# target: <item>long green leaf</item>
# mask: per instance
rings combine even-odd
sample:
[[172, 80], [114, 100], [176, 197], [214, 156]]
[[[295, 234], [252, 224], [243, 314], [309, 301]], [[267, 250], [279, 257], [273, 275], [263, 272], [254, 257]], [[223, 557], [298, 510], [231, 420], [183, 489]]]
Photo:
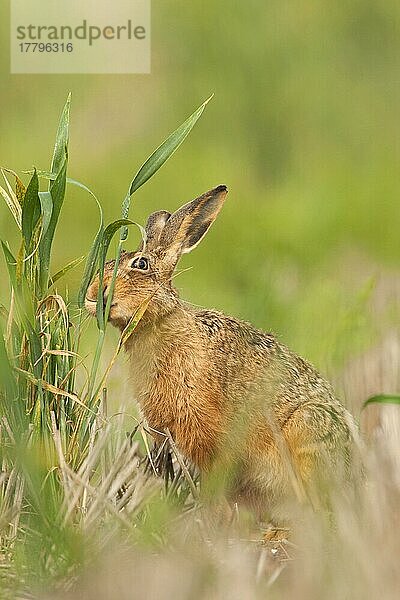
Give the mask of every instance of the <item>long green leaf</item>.
[[[177, 129], [158, 147], [139, 169], [132, 181], [122, 204], [122, 219], [113, 223], [107, 227], [102, 236], [98, 235], [89, 255], [91, 260], [90, 265], [88, 260], [85, 280], [82, 285], [79, 294], [79, 305], [83, 304], [89, 282], [94, 273], [97, 256], [99, 271], [99, 284], [96, 315], [100, 333], [88, 385], [88, 395], [92, 400], [96, 398], [96, 394], [92, 397], [99, 360], [104, 340], [106, 324], [108, 319], [123, 241], [127, 238], [128, 225], [135, 224], [127, 220], [130, 206], [130, 201], [132, 194], [151, 178], [179, 147], [188, 135], [201, 115], [212, 96], [211, 96]], [[105, 309], [103, 305], [103, 279], [104, 267], [108, 248], [112, 238], [120, 228], [121, 230], [120, 238], [113, 272], [110, 284], [107, 303]], [[145, 232], [140, 226], [136, 224], [141, 231], [143, 239], [145, 239]]]
[[123, 331], [120, 338], [120, 348], [125, 344], [136, 328], [144, 315], [152, 298], [152, 296], [143, 302], [139, 307]]
[[[56, 173], [56, 178], [49, 181], [49, 193], [51, 197], [52, 209], [46, 232], [43, 231], [39, 247], [40, 265], [39, 286], [40, 294], [43, 295], [48, 288], [51, 251], [54, 236], [65, 194], [66, 184], [66, 175], [68, 159], [69, 126], [70, 104], [71, 94], [69, 94], [61, 115], [58, 126], [54, 150], [50, 170], [51, 173]], [[46, 196], [46, 204], [48, 208], [48, 196]], [[43, 210], [43, 201], [41, 196], [41, 205]]]
[[[129, 190], [122, 204], [122, 218], [128, 218], [130, 205], [130, 201], [132, 194], [151, 178], [172, 155], [176, 151], [186, 138], [202, 114], [206, 106], [213, 96], [210, 96], [198, 109], [163, 142], [151, 155], [140, 168], [134, 177], [130, 185]], [[125, 227], [120, 234], [123, 241], [127, 236], [127, 231]]]
[[4, 341], [3, 332], [0, 325], [0, 389], [2, 389], [6, 396], [10, 400], [17, 398], [18, 394], [17, 387], [12, 367], [11, 366], [7, 352]]
[[[99, 254], [101, 244], [104, 231], [104, 220], [102, 207], [93, 191], [88, 187], [75, 179], [67, 178], [67, 183], [78, 187], [89, 193], [94, 199], [99, 210], [100, 220], [99, 228], [96, 234], [95, 239], [87, 256], [84, 272], [78, 294], [78, 306], [83, 309], [87, 290], [96, 270]], [[38, 176], [52, 181], [56, 179], [56, 174], [46, 171], [38, 171]]]
[[4, 340], [4, 333], [0, 323], [0, 392], [2, 407], [2, 415], [6, 416], [9, 425], [10, 425], [15, 437], [19, 439], [25, 428], [23, 424], [26, 419], [26, 415], [23, 402], [21, 400], [20, 391], [18, 387], [13, 366], [8, 354]]
[[97, 205], [99, 211], [100, 219], [99, 227], [87, 258], [81, 284], [78, 293], [78, 305], [81, 309], [84, 305], [87, 290], [96, 270], [100, 249], [100, 248], [104, 233], [104, 220], [102, 207], [94, 193], [85, 185], [77, 181], [68, 179], [68, 182], [81, 188], [88, 192], [94, 199]]
[[118, 250], [118, 254], [116, 258], [113, 276], [110, 285], [108, 297], [108, 301], [105, 313], [104, 312], [102, 296], [103, 292], [103, 275], [106, 257], [112, 239], [117, 232], [122, 228], [134, 225], [140, 230], [143, 236], [143, 228], [138, 224], [127, 219], [119, 219], [108, 225], [104, 231], [101, 242], [99, 252], [99, 271], [100, 283], [98, 292], [97, 311], [97, 317], [98, 325], [100, 329], [104, 328], [107, 320], [115, 282], [116, 273], [118, 268], [118, 264], [120, 256], [120, 250]]
[[152, 154], [139, 169], [130, 186], [129, 195], [131, 195], [140, 187], [167, 161], [183, 142], [190, 132], [202, 114], [206, 106], [213, 96], [210, 96], [194, 113], [167, 138]]
[[21, 320], [27, 333], [30, 343], [30, 350], [35, 373], [40, 372], [41, 366], [41, 353], [42, 351], [40, 339], [35, 330], [35, 312], [33, 306], [33, 300], [27, 282], [23, 276], [20, 282], [17, 277], [17, 261], [5, 243], [1, 241], [3, 252], [5, 257], [11, 284], [15, 292], [16, 302]]
[[53, 285], [70, 271], [83, 262], [86, 256], [82, 256], [76, 259], [75, 259], [68, 263], [68, 264], [53, 275], [51, 277], [50, 285]]
[[28, 252], [35, 227], [40, 217], [41, 211], [41, 205], [39, 195], [39, 182], [37, 172], [35, 170], [26, 190], [22, 206], [22, 231], [23, 239], [26, 251]]
[[65, 157], [64, 162], [55, 180], [50, 182], [50, 194], [52, 202], [52, 212], [46, 233], [42, 235], [41, 241], [39, 247], [39, 252], [41, 264], [40, 277], [40, 288], [42, 296], [47, 288], [49, 276], [51, 250], [55, 232], [65, 195], [66, 183], [67, 155]]
[[42, 192], [39, 192], [39, 197], [41, 206], [42, 220], [42, 236], [44, 236], [48, 229], [51, 219], [53, 208], [52, 198], [50, 192], [46, 191]]
[[134, 225], [140, 230], [142, 237], [145, 236], [144, 229], [138, 224], [126, 219], [120, 219], [108, 225], [104, 231], [100, 243], [98, 263], [99, 263], [99, 281], [96, 311], [97, 324], [99, 329], [99, 336], [89, 378], [88, 389], [88, 395], [92, 403], [98, 397], [97, 394], [93, 395], [96, 377], [105, 336], [105, 331], [111, 305], [118, 268], [121, 251], [121, 243], [120, 241], [114, 266], [112, 277], [109, 286], [108, 297], [106, 307], [103, 306], [103, 284], [104, 268], [108, 249], [113, 237], [120, 229]]
[[50, 172], [57, 175], [63, 166], [66, 150], [68, 148], [69, 130], [70, 109], [71, 97], [71, 93], [69, 93], [59, 121], [56, 137], [55, 145], [51, 165]]
[[81, 283], [78, 293], [78, 307], [83, 308], [87, 291], [88, 288], [96, 270], [100, 249], [103, 236], [104, 230], [103, 224], [101, 224], [91, 248], [86, 261], [84, 272]]
[[11, 286], [16, 290], [18, 289], [16, 272], [16, 268], [17, 262], [15, 258], [4, 241], [2, 239], [1, 243], [6, 262], [7, 267], [9, 275]]
[[391, 395], [381, 394], [372, 397], [365, 401], [363, 405], [363, 408], [371, 404], [396, 404], [400, 405], [400, 395]]

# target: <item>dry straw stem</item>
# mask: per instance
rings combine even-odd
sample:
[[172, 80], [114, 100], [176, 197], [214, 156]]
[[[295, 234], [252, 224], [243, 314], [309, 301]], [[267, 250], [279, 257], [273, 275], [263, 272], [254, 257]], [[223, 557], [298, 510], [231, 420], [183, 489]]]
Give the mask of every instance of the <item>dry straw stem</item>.
[[182, 471], [189, 485], [194, 499], [198, 501], [198, 492], [188, 469], [176, 446], [176, 445], [168, 428], [165, 430], [168, 438], [170, 447], [171, 447]]
[[10, 172], [15, 175], [13, 172], [7, 169], [2, 168], [0, 169], [6, 184], [7, 190], [0, 186], [0, 193], [3, 197], [13, 216], [19, 229], [21, 230], [22, 224], [22, 209], [20, 201], [18, 199], [16, 194], [12, 188], [6, 176], [6, 172]]
[[[59, 459], [61, 468], [64, 472], [63, 481], [68, 482], [64, 489], [64, 501], [60, 514], [64, 528], [71, 519], [75, 521], [78, 516], [84, 530], [90, 532], [95, 526], [96, 521], [104, 519], [105, 514], [109, 513], [115, 517], [122, 526], [131, 530], [134, 524], [127, 517], [136, 511], [141, 503], [140, 489], [146, 498], [151, 486], [147, 485], [148, 477], [144, 477], [138, 470], [139, 459], [137, 442], [132, 444], [128, 439], [122, 444], [111, 465], [108, 465], [107, 470], [100, 476], [99, 469], [102, 457], [110, 442], [110, 428], [106, 428], [91, 447], [87, 457], [77, 472], [73, 471], [65, 462], [60, 445], [58, 444]], [[126, 498], [122, 496], [124, 500], [123, 506], [116, 502], [119, 489], [127, 489], [129, 493]]]
[[68, 398], [72, 400], [77, 404], [89, 412], [95, 415], [97, 413], [81, 401], [77, 395], [70, 393], [51, 384], [44, 380], [38, 380], [30, 373], [21, 369], [17, 368], [15, 370], [22, 375], [31, 383], [38, 388], [51, 392], [56, 398], [60, 396]]

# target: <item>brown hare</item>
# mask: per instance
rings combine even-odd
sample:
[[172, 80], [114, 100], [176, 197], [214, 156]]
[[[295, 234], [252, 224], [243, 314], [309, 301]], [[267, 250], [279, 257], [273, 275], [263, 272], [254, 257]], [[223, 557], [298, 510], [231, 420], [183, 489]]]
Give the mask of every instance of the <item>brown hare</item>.
[[[336, 398], [331, 387], [310, 364], [291, 351], [271, 334], [256, 329], [252, 325], [214, 310], [198, 309], [182, 301], [173, 285], [173, 274], [181, 255], [191, 251], [203, 238], [220, 211], [227, 195], [227, 188], [221, 185], [183, 206], [173, 214], [162, 210], [151, 214], [146, 225], [147, 241], [135, 252], [124, 252], [120, 259], [109, 319], [112, 324], [123, 330], [140, 305], [151, 297], [149, 305], [137, 328], [126, 344], [129, 355], [134, 395], [150, 428], [162, 433], [168, 428], [182, 454], [196, 464], [203, 473], [219, 466], [226, 477], [232, 499], [244, 503], [260, 515], [267, 514], [287, 498], [307, 492], [315, 478], [344, 469], [348, 459], [351, 440], [352, 419]], [[88, 311], [95, 315], [99, 281], [97, 277], [88, 290], [86, 304]], [[105, 266], [103, 299], [105, 303], [115, 262], [111, 261]]]

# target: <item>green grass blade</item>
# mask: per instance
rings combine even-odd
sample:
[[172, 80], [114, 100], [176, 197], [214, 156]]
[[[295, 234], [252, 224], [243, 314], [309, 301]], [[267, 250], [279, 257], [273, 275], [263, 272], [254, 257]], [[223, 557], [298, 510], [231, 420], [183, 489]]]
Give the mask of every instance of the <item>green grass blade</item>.
[[83, 262], [85, 258], [85, 256], [78, 257], [80, 258], [75, 259], [70, 262], [64, 267], [53, 275], [51, 277], [50, 285], [53, 285], [70, 271]]
[[68, 147], [69, 131], [70, 106], [71, 100], [71, 93], [69, 93], [67, 100], [62, 112], [59, 122], [51, 165], [50, 172], [53, 173], [58, 174], [63, 165], [67, 147]]
[[42, 219], [42, 236], [46, 235], [50, 222], [53, 209], [53, 205], [52, 198], [50, 192], [39, 192], [39, 198], [41, 207]]
[[[67, 177], [66, 182], [76, 186], [88, 192], [95, 200], [99, 210], [100, 216], [100, 225], [94, 242], [87, 258], [84, 274], [78, 295], [78, 305], [82, 308], [84, 304], [84, 300], [89, 283], [93, 277], [96, 266], [101, 238], [103, 231], [103, 213], [102, 208], [96, 196], [87, 186], [76, 180]], [[50, 192], [39, 192], [39, 196], [41, 205], [42, 217], [42, 236], [45, 236], [51, 220], [53, 209], [53, 202]], [[45, 171], [37, 171], [38, 177], [42, 177], [51, 181], [56, 180], [56, 174]], [[77, 259], [77, 264], [81, 263], [81, 259]], [[52, 276], [52, 283], [56, 282]]]
[[400, 405], [400, 395], [391, 395], [381, 394], [372, 397], [365, 401], [363, 405], [363, 409], [367, 407], [368, 405], [373, 404], [396, 404]]
[[75, 180], [68, 179], [67, 181], [72, 184], [77, 186], [86, 191], [93, 197], [97, 205], [99, 211], [100, 219], [99, 229], [98, 230], [86, 261], [84, 272], [78, 294], [78, 306], [83, 309], [87, 290], [96, 270], [101, 245], [104, 233], [104, 220], [102, 207], [94, 193], [85, 185]]
[[102, 286], [104, 267], [107, 254], [111, 241], [114, 236], [121, 228], [125, 228], [132, 225], [138, 227], [143, 236], [143, 230], [140, 225], [127, 219], [119, 219], [108, 225], [104, 231], [101, 242], [99, 253], [99, 273], [100, 281], [97, 306], [97, 319], [99, 328], [104, 330], [108, 317], [109, 309], [114, 287], [115, 280], [120, 254], [120, 248], [117, 254], [113, 276], [111, 282], [106, 310], [104, 315], [102, 296], [103, 290], [103, 284]]
[[144, 315], [152, 298], [150, 297], [141, 304], [122, 333], [120, 340], [120, 346], [122, 347], [128, 340], [137, 327], [140, 321]]
[[109, 246], [113, 237], [121, 228], [125, 228], [134, 225], [140, 230], [142, 237], [146, 235], [143, 228], [138, 224], [126, 219], [120, 219], [108, 225], [104, 231], [100, 243], [98, 262], [99, 266], [99, 283], [96, 312], [97, 323], [99, 330], [99, 334], [98, 341], [90, 373], [88, 388], [88, 394], [91, 403], [97, 396], [93, 396], [93, 392], [103, 345], [104, 343], [106, 324], [108, 320], [109, 313], [112, 300], [115, 282], [121, 250], [121, 241], [118, 247], [113, 273], [109, 286], [108, 300], [105, 309], [103, 305], [103, 279], [105, 262]]
[[50, 182], [50, 194], [52, 202], [52, 212], [46, 233], [42, 234], [41, 241], [39, 247], [39, 252], [41, 264], [40, 277], [40, 289], [42, 294], [46, 291], [48, 283], [49, 275], [51, 252], [52, 244], [65, 194], [66, 184], [67, 154], [65, 156], [63, 164], [55, 180]]
[[28, 252], [35, 227], [40, 217], [41, 211], [41, 205], [39, 195], [39, 183], [38, 176], [35, 170], [26, 190], [22, 206], [22, 231], [23, 239], [26, 251]]
[[[66, 184], [66, 175], [68, 159], [69, 123], [71, 94], [69, 94], [60, 118], [56, 136], [55, 145], [50, 169], [51, 173], [56, 173], [56, 177], [54, 180], [50, 179], [49, 186], [49, 192], [52, 204], [52, 209], [50, 219], [48, 223], [46, 231], [42, 230], [42, 235], [39, 247], [40, 263], [39, 286], [41, 296], [45, 293], [49, 280], [50, 261], [52, 244], [59, 217], [65, 194]], [[46, 208], [49, 209], [49, 197], [45, 195], [45, 199]], [[41, 204], [43, 210], [43, 201], [41, 197]]]
[[5, 345], [4, 340], [3, 331], [0, 325], [0, 389], [2, 389], [6, 397], [10, 399], [14, 399], [18, 397], [18, 391], [15, 379], [13, 370], [11, 366]]
[[1, 239], [1, 243], [6, 262], [7, 267], [11, 284], [13, 288], [17, 291], [18, 290], [16, 270], [17, 261], [9, 249], [5, 242]]
[[[83, 276], [78, 294], [78, 306], [83, 309], [87, 289], [94, 275], [96, 269], [101, 242], [104, 231], [104, 220], [102, 207], [96, 196], [91, 189], [82, 183], [72, 178], [67, 178], [66, 181], [69, 184], [74, 185], [89, 193], [94, 199], [98, 207], [100, 218], [100, 224], [95, 239], [89, 252], [87, 258]], [[42, 207], [43, 213], [51, 216], [52, 205], [50, 196], [50, 203], [43, 195], [42, 202], [43, 202]], [[52, 181], [56, 179], [56, 175], [54, 172], [42, 171], [38, 171], [38, 176]], [[49, 218], [46, 220], [47, 226], [43, 225], [43, 234], [46, 230], [49, 222]]]
[[102, 243], [102, 247], [101, 258], [105, 258], [108, 248], [113, 237], [118, 230], [125, 226], [130, 226], [135, 225], [140, 231], [143, 235], [143, 228], [139, 224], [128, 219], [119, 219], [109, 224], [106, 228], [104, 232]]
[[19, 309], [20, 315], [25, 324], [29, 323], [29, 327], [33, 328], [35, 320], [35, 313], [33, 304], [34, 300], [25, 277], [22, 275], [18, 278], [17, 261], [9, 249], [5, 242], [1, 240], [2, 247], [6, 262], [10, 283], [15, 292], [17, 305]]
[[[130, 205], [130, 201], [132, 194], [136, 191], [153, 176], [181, 145], [188, 135], [202, 114], [206, 106], [213, 96], [210, 96], [191, 116], [166, 139], [151, 155], [140, 168], [132, 180], [129, 190], [122, 204], [122, 218], [128, 218]], [[127, 229], [124, 228], [121, 233], [121, 240], [125, 240], [127, 236]]]
[[149, 180], [159, 168], [167, 161], [183, 142], [190, 132], [202, 114], [206, 106], [213, 96], [210, 96], [197, 110], [164, 141], [152, 154], [139, 169], [130, 186], [129, 195], [131, 195], [140, 187]]
[[[145, 234], [143, 228], [127, 219], [129, 212], [131, 195], [150, 179], [172, 155], [184, 141], [202, 114], [207, 104], [211, 100], [211, 96], [177, 129], [158, 147], [139, 169], [132, 181], [127, 194], [122, 204], [122, 219], [110, 224], [100, 236], [100, 231], [93, 245], [88, 259], [83, 282], [79, 294], [79, 306], [83, 306], [87, 289], [96, 267], [98, 261], [99, 273], [99, 285], [96, 314], [98, 327], [100, 331], [99, 338], [89, 380], [88, 394], [91, 398], [93, 390], [102, 347], [104, 340], [105, 329], [110, 309], [123, 241], [127, 238], [128, 225], [136, 225], [140, 230], [144, 240]], [[121, 230], [120, 239], [113, 274], [111, 279], [106, 307], [103, 306], [103, 274], [108, 249], [112, 238], [118, 230]]]
[[87, 258], [85, 267], [84, 272], [81, 283], [78, 293], [78, 307], [83, 308], [87, 291], [88, 288], [96, 270], [100, 249], [104, 232], [102, 224], [97, 233]]
[[19, 280], [17, 276], [17, 261], [5, 243], [1, 241], [3, 252], [5, 257], [11, 285], [15, 292], [15, 297], [21, 320], [30, 342], [30, 350], [35, 373], [39, 373], [41, 369], [40, 359], [42, 351], [41, 343], [40, 339], [35, 330], [35, 313], [32, 296], [25, 278]]

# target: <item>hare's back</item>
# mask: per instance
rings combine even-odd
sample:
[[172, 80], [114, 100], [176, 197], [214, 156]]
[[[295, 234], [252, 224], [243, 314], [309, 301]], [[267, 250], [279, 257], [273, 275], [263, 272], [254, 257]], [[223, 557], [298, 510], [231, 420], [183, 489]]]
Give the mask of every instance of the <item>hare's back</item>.
[[244, 400], [249, 394], [259, 396], [260, 400], [274, 407], [282, 420], [300, 405], [314, 403], [332, 406], [340, 413], [344, 409], [336, 398], [331, 386], [310, 363], [299, 356], [284, 345], [271, 333], [260, 330], [248, 323], [213, 310], [203, 310], [195, 312], [195, 318], [208, 358], [208, 363], [211, 376], [219, 378], [225, 390], [240, 393]]

